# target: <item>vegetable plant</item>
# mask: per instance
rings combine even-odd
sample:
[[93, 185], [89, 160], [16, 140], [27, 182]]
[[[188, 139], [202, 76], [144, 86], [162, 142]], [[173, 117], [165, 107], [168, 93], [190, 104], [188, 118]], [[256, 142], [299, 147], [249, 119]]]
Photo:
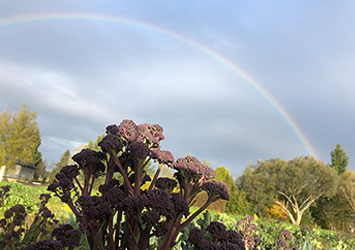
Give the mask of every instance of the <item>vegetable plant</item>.
[[[212, 203], [220, 199], [229, 200], [228, 186], [223, 182], [214, 180], [215, 174], [214, 170], [204, 165], [192, 155], [175, 160], [171, 152], [160, 149], [160, 142], [164, 139], [162, 126], [143, 123], [137, 126], [132, 120], [124, 120], [118, 125], [111, 125], [106, 128], [106, 135], [99, 144], [101, 151], [84, 149], [72, 157], [76, 164], [63, 167], [47, 189], [51, 191], [70, 207], [80, 226], [80, 230], [86, 235], [90, 249], [146, 249], [150, 246], [151, 238], [157, 238], [156, 247], [161, 250], [170, 249], [175, 245], [176, 238], [183, 229]], [[203, 191], [208, 194], [208, 199], [198, 210], [191, 214], [190, 209], [194, 202], [196, 195]], [[162, 167], [169, 167], [175, 170], [174, 178], [159, 177]], [[155, 161], [158, 165], [156, 172], [152, 177], [147, 174], [145, 167], [151, 161]], [[100, 185], [98, 193], [94, 194], [93, 189], [94, 184], [100, 176], [104, 176], [104, 184]], [[141, 188], [148, 182], [148, 188]], [[78, 178], [81, 173], [84, 178]], [[118, 174], [120, 178], [114, 177]]]

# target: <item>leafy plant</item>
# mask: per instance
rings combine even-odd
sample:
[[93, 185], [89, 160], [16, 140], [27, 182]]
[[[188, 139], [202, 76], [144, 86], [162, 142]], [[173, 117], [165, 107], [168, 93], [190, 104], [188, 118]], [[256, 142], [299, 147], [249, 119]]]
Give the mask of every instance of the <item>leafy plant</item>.
[[237, 227], [239, 230], [243, 235], [243, 240], [246, 247], [246, 249], [256, 249], [256, 247], [260, 245], [261, 241], [261, 240], [257, 232], [257, 226], [254, 222], [254, 217], [249, 215], [246, 216], [246, 217], [242, 219], [237, 222]]
[[[28, 216], [26, 209], [23, 205], [18, 204], [6, 210], [3, 217], [0, 221], [0, 245], [1, 249], [8, 250], [16, 249], [35, 250], [48, 249], [49, 245], [53, 249], [72, 249], [79, 244], [79, 241], [81, 237], [81, 232], [72, 228], [70, 225], [59, 225], [59, 227], [53, 228], [57, 225], [58, 221], [54, 219], [54, 215], [46, 206], [50, 198], [50, 194], [41, 194], [40, 196], [41, 204], [32, 221], [27, 224], [26, 220]], [[4, 203], [5, 198], [8, 198], [7, 194], [10, 190], [10, 186], [2, 186], [0, 193], [1, 202], [0, 205]], [[49, 232], [53, 230], [51, 237]]]
[[[3, 216], [4, 212], [8, 209], [18, 204], [22, 204], [26, 209], [27, 213], [31, 216], [39, 209], [41, 202], [39, 198], [41, 194], [48, 193], [52, 193], [48, 191], [46, 186], [36, 186], [26, 185], [21, 183], [17, 183], [2, 181], [0, 184], [0, 186], [9, 186], [9, 191], [7, 194], [8, 197], [4, 200], [2, 205], [0, 205], [0, 216]], [[58, 197], [52, 197], [46, 205], [55, 215], [59, 219], [63, 218], [67, 218], [67, 211], [64, 209], [65, 207]]]
[[[38, 192], [32, 188], [28, 186], [23, 185], [19, 183], [6, 183], [6, 184], [9, 188], [8, 196], [6, 200], [4, 200], [2, 206], [1, 204], [0, 210], [3, 214], [6, 210], [18, 204], [21, 204], [26, 207], [29, 212], [34, 212], [32, 211], [38, 210], [40, 201], [38, 199], [39, 195], [43, 192]], [[43, 189], [39, 191], [45, 191], [44, 187]], [[36, 197], [36, 199], [33, 198]]]

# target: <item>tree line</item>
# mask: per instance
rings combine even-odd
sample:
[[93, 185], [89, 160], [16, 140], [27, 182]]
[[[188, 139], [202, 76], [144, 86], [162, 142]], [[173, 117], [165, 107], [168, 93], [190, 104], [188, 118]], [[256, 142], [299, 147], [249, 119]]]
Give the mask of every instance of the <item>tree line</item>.
[[280, 159], [269, 159], [264, 161], [260, 161], [254, 165], [248, 165], [242, 175], [233, 181], [230, 181], [232, 177], [227, 169], [219, 166], [215, 172], [220, 173], [220, 178], [228, 184], [231, 192], [231, 199], [225, 206], [225, 212], [246, 214], [255, 213], [260, 217], [268, 217], [289, 222], [295, 225], [306, 224], [321, 226], [323, 228], [340, 231], [354, 232], [355, 228], [355, 171], [348, 169], [349, 159], [344, 149], [338, 144], [335, 149], [331, 152], [331, 164], [326, 164], [310, 156], [298, 157], [288, 161]]
[[[348, 169], [349, 157], [339, 143], [331, 153], [331, 164], [326, 164], [310, 156], [298, 157], [288, 161], [281, 159], [270, 159], [258, 162], [254, 165], [248, 165], [241, 176], [234, 179], [226, 167], [220, 166], [216, 168], [216, 180], [225, 182], [229, 186], [230, 200], [215, 202], [210, 208], [225, 212], [244, 215], [256, 213], [260, 217], [267, 217], [290, 222], [296, 225], [305, 224], [311, 224], [334, 230], [355, 231], [354, 219], [355, 215], [355, 172]], [[46, 165], [38, 149], [41, 143], [40, 133], [36, 119], [36, 112], [31, 112], [24, 104], [19, 111], [14, 113], [6, 110], [0, 114], [0, 166], [7, 165], [7, 171], [11, 171], [18, 160], [33, 163], [36, 167], [35, 179], [42, 179], [53, 180], [60, 169], [71, 162], [71, 151], [66, 150], [51, 172], [46, 171]], [[98, 144], [105, 135], [100, 135], [94, 142], [90, 141], [81, 147], [99, 150]], [[207, 196], [203, 194], [196, 197], [195, 205], [203, 204]], [[169, 171], [165, 170], [165, 175], [173, 175]]]
[[[355, 228], [354, 222], [355, 210], [355, 172], [347, 168], [350, 159], [339, 143], [331, 153], [331, 164], [326, 164], [310, 156], [297, 157], [289, 161], [278, 159], [271, 159], [263, 161], [259, 161], [254, 165], [248, 165], [242, 175], [234, 180], [228, 168], [220, 166], [215, 169], [216, 175], [216, 180], [225, 182], [229, 186], [230, 200], [226, 201], [221, 200], [211, 204], [209, 208], [229, 213], [242, 215], [251, 214], [256, 214], [260, 217], [265, 217], [289, 222], [295, 225], [307, 224], [320, 226], [327, 229], [352, 232]], [[55, 169], [51, 171], [51, 179], [63, 167], [71, 162], [70, 150], [66, 150], [57, 164]], [[99, 135], [95, 141], [84, 144], [80, 148], [98, 149], [98, 143], [104, 135]], [[207, 198], [207, 194], [201, 193], [195, 199], [195, 206], [201, 206]], [[174, 175], [166, 168], [164, 175], [169, 176]], [[206, 160], [204, 165], [210, 165]]]

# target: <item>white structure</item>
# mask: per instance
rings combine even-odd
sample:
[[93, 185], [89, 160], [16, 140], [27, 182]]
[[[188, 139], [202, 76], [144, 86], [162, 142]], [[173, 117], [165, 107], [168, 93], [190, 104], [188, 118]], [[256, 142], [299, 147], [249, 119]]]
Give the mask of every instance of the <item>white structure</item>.
[[7, 171], [4, 177], [4, 178], [9, 179], [18, 180], [29, 181], [33, 179], [36, 168], [32, 163], [25, 163], [21, 161], [17, 161], [16, 166], [15, 164], [14, 168], [9, 171]]
[[0, 169], [0, 183], [2, 181], [5, 170], [5, 166], [1, 166]]

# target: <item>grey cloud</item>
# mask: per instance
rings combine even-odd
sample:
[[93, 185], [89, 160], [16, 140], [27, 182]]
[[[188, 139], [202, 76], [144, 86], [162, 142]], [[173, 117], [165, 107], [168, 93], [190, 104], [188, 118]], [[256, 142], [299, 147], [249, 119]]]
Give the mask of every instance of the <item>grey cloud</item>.
[[[162, 144], [178, 157], [190, 152], [200, 158], [210, 160], [215, 165], [227, 165], [235, 175], [240, 174], [248, 162], [255, 163], [257, 159], [265, 159], [273, 157], [290, 158], [306, 153], [303, 145], [274, 107], [245, 80], [211, 57], [202, 52], [166, 35], [135, 26], [93, 21], [56, 20], [48, 22], [30, 22], [0, 26], [0, 105], [15, 111], [23, 102], [37, 112], [43, 141], [41, 151], [52, 161], [57, 161], [65, 149], [74, 147], [80, 142], [86, 142], [104, 132], [106, 125], [128, 118], [138, 122], [160, 123], [165, 129], [166, 139]], [[355, 153], [352, 146], [355, 139], [352, 132], [355, 125], [352, 59], [354, 55], [353, 17], [350, 4], [326, 3], [321, 6], [308, 2], [286, 3], [261, 3], [226, 1], [217, 4], [212, 1], [175, 2], [157, 1], [146, 3], [136, 1], [100, 3], [81, 1], [55, 1], [49, 7], [47, 1], [12, 1], [0, 8], [0, 16], [36, 12], [62, 11], [67, 12], [90, 12], [123, 16], [161, 26], [189, 37], [220, 53], [250, 74], [275, 97], [299, 125], [318, 152], [322, 160], [329, 162], [329, 152], [340, 142], [353, 160]]]

